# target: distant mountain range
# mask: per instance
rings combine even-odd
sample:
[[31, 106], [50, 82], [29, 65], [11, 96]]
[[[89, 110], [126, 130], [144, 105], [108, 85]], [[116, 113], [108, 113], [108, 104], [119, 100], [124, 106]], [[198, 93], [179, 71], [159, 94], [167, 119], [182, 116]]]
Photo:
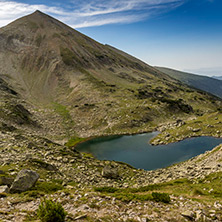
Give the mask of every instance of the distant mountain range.
[[222, 80], [222, 76], [212, 76], [212, 78], [219, 79], [217, 80]]
[[211, 78], [211, 77], [204, 76], [188, 73], [172, 69], [168, 68], [160, 67], [155, 67], [155, 68], [171, 77], [176, 79], [188, 85], [193, 87], [210, 93], [221, 98], [222, 98], [222, 77]]

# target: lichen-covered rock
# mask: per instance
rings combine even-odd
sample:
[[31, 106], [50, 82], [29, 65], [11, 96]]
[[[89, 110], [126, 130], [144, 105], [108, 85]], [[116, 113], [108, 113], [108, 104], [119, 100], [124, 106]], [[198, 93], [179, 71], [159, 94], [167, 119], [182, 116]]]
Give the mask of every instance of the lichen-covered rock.
[[119, 177], [119, 173], [117, 169], [113, 167], [109, 166], [105, 166], [102, 171], [102, 176], [108, 179], [117, 179]]
[[35, 185], [35, 184], [39, 178], [39, 175], [34, 171], [26, 169], [24, 169], [20, 171], [17, 176], [10, 188], [10, 193], [17, 193], [23, 192], [28, 190]]

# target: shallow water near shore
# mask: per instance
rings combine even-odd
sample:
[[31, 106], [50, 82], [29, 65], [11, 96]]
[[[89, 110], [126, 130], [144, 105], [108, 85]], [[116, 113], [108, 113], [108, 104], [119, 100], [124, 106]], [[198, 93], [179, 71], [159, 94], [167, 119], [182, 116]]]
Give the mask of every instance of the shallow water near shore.
[[158, 132], [151, 132], [153, 133], [139, 134], [135, 135], [113, 136], [103, 137], [90, 140], [77, 145], [76, 149], [81, 152], [85, 152], [93, 154], [94, 157], [101, 160], [112, 160], [119, 161], [127, 163], [136, 168], [148, 170], [152, 170], [169, 166], [175, 163], [187, 160], [208, 150], [211, 150], [222, 142], [222, 138], [206, 137], [198, 137], [186, 139], [182, 141], [175, 143], [164, 145], [153, 146], [149, 144], [149, 140], [150, 140], [158, 134]]

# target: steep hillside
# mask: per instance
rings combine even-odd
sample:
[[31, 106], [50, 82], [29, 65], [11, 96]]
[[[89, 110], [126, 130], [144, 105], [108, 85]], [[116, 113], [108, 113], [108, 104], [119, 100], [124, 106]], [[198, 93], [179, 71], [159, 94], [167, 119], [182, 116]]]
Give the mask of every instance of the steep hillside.
[[27, 101], [32, 105], [31, 110], [40, 120], [43, 132], [59, 140], [69, 137], [76, 136], [88, 137], [93, 135], [127, 133], [133, 133], [152, 130], [160, 123], [177, 118], [186, 118], [191, 115], [200, 115], [204, 113], [214, 111], [221, 107], [221, 101], [217, 98], [203, 92], [192, 89], [167, 75], [129, 55], [108, 45], [103, 45], [76, 31], [55, 19], [39, 11], [17, 20], [7, 26], [0, 29], [0, 77], [5, 81]]
[[196, 88], [210, 93], [214, 95], [222, 98], [222, 82], [217, 79], [205, 76], [197, 75], [189, 73], [179, 71], [167, 68], [161, 67], [155, 67], [155, 68], [164, 73], [188, 85]]
[[26, 108], [30, 106], [24, 101], [23, 101], [18, 93], [12, 89], [10, 87], [4, 80], [0, 78], [0, 96], [1, 94], [0, 101], [0, 128], [6, 130], [12, 131], [16, 130], [15, 124], [16, 125], [20, 126], [19, 125], [23, 128], [25, 128], [31, 126], [34, 128], [38, 128], [39, 127], [37, 123], [33, 118], [33, 115]]

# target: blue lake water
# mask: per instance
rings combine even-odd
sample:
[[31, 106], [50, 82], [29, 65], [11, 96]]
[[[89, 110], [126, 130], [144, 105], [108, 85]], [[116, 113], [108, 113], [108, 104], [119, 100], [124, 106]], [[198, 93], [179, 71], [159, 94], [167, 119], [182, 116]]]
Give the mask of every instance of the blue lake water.
[[81, 152], [85, 152], [93, 154], [94, 157], [101, 160], [110, 160], [121, 161], [129, 164], [136, 168], [151, 170], [159, 168], [166, 167], [175, 163], [183, 161], [191, 158], [213, 148], [222, 143], [222, 138], [204, 137], [189, 138], [179, 142], [166, 145], [153, 146], [149, 144], [149, 140], [156, 136], [158, 132], [149, 133], [127, 136], [105, 137], [93, 139], [83, 143], [77, 145], [76, 149]]

